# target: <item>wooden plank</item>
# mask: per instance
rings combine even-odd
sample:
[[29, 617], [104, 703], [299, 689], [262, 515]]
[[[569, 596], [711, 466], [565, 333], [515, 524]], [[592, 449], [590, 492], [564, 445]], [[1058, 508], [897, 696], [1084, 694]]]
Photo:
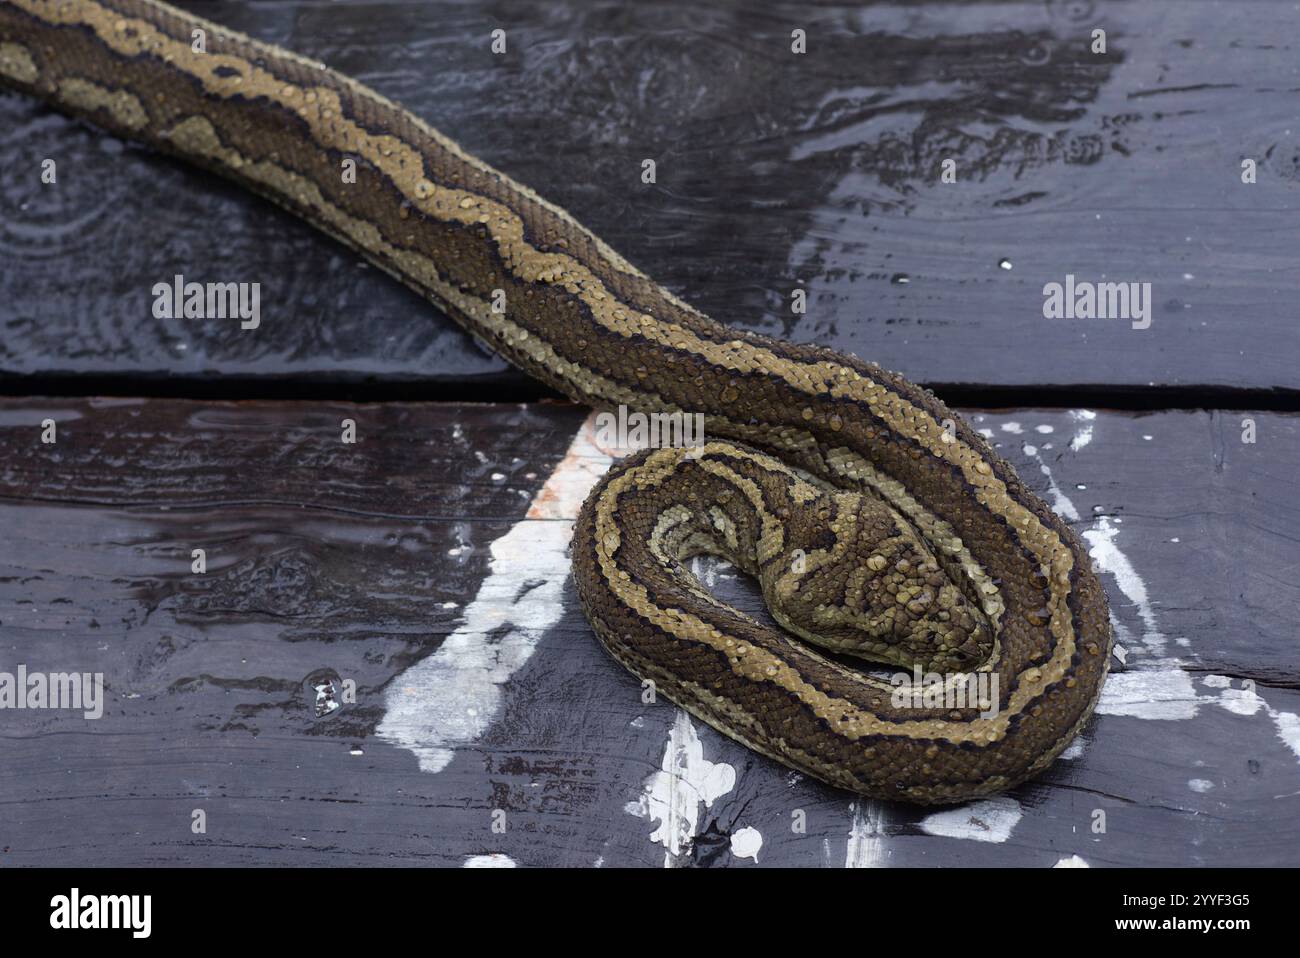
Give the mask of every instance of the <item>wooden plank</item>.
[[[1300, 416], [1180, 411], [1146, 415], [1032, 410], [972, 413], [1027, 479], [1082, 531], [1104, 573], [1126, 662], [1110, 680], [1098, 717], [1067, 756], [1036, 781], [998, 799], [940, 812], [862, 801], [794, 775], [686, 718], [667, 702], [643, 703], [638, 682], [602, 652], [575, 605], [564, 547], [568, 517], [608, 460], [579, 431], [585, 412], [563, 404], [526, 406], [4, 399], [0, 414], [0, 670], [104, 672], [105, 715], [93, 721], [67, 710], [0, 710], [0, 865], [285, 864], [753, 865], [829, 865], [1300, 865], [1300, 683], [1294, 637], [1300, 528], [1291, 475], [1300, 450]], [[319, 719], [307, 678], [326, 668], [357, 685], [357, 700]], [[720, 594], [750, 608], [755, 595], [731, 569], [701, 566]], [[679, 834], [673, 842], [657, 817], [671, 804]], [[191, 549], [207, 549], [207, 573], [191, 572]], [[341, 443], [342, 420], [356, 421], [358, 443]], [[57, 443], [41, 443], [42, 420], [56, 420]], [[1254, 419], [1257, 442], [1242, 443], [1242, 418]], [[194, 809], [207, 813], [206, 833], [190, 831]], [[1106, 833], [1092, 833], [1098, 810], [1106, 813]]]
[[[181, 6], [357, 75], [575, 214], [656, 278], [722, 321], [855, 352], [926, 383], [1132, 391], [1154, 386], [1279, 389], [1300, 387], [1295, 198], [1300, 169], [1295, 123], [1287, 5], [1275, 2], [1251, 17], [1226, 17], [1219, 3], [1170, 0], [1140, 4], [1007, 3], [768, 6], [665, 0], [635, 5], [567, 0], [494, 9], [449, 2], [183, 2]], [[95, 389], [173, 376], [176, 390], [211, 389], [212, 374], [258, 381], [263, 393], [293, 379], [394, 389], [417, 383], [443, 396], [459, 386], [521, 397], [535, 389], [403, 289], [282, 214], [220, 183], [91, 132], [10, 93], [0, 95], [4, 210], [0, 231], [0, 377], [13, 392], [22, 376], [61, 386], [87, 376]], [[153, 320], [149, 290], [178, 272], [191, 278], [261, 283], [265, 323], [252, 333], [221, 323]], [[1042, 288], [1071, 274], [1088, 281], [1150, 282], [1154, 307], [1149, 330], [1120, 320], [1044, 320]], [[790, 53], [791, 29], [808, 30], [808, 54]], [[41, 185], [40, 162], [58, 161], [58, 185]], [[1258, 183], [1241, 184], [1241, 159], [1258, 160]], [[1108, 53], [1089, 52], [1090, 31], [1107, 30]], [[508, 53], [494, 57], [488, 35], [504, 28]], [[809, 292], [806, 315], [790, 312], [795, 288]], [[643, 159], [657, 160], [657, 183], [640, 183]], [[943, 160], [956, 160], [957, 183], [941, 182]]]

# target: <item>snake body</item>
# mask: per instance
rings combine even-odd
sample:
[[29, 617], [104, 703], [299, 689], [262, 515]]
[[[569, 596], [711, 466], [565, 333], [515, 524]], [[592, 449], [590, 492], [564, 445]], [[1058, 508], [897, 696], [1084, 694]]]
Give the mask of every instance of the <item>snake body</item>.
[[[325, 66], [149, 0], [5, 0], [0, 3], [0, 81], [110, 130], [237, 181], [340, 240], [427, 298], [521, 369], [582, 404], [660, 414], [704, 414], [705, 444], [642, 450], [608, 473], [584, 504], [573, 534], [574, 573], [583, 610], [609, 653], [666, 697], [731, 737], [809, 776], [869, 796], [923, 803], [953, 802], [1010, 788], [1047, 766], [1075, 737], [1097, 703], [1113, 647], [1106, 598], [1079, 539], [961, 417], [907, 379], [852, 356], [730, 329], [702, 315], [641, 273], [561, 209], [472, 156], [412, 114]], [[722, 604], [687, 569], [686, 560], [703, 552], [725, 556], [758, 580], [779, 629]], [[992, 703], [903, 694], [892, 680], [847, 665], [845, 657], [945, 674], [941, 691], [996, 678]], [[348, 159], [356, 162], [354, 183], [339, 174]]]

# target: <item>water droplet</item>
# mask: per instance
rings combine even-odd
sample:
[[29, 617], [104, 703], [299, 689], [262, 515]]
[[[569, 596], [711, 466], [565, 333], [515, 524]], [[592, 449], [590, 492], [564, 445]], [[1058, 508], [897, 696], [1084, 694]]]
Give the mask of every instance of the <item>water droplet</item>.
[[1044, 42], [1032, 42], [1020, 55], [1021, 61], [1030, 66], [1042, 66], [1050, 62], [1052, 55], [1051, 48]]
[[1094, 0], [1048, 0], [1049, 11], [1052, 15], [1073, 23], [1078, 23], [1086, 21], [1092, 16], [1094, 8]]
[[342, 708], [343, 704], [341, 700], [342, 680], [333, 669], [319, 669], [309, 674], [302, 682], [307, 705], [317, 720], [332, 716]]

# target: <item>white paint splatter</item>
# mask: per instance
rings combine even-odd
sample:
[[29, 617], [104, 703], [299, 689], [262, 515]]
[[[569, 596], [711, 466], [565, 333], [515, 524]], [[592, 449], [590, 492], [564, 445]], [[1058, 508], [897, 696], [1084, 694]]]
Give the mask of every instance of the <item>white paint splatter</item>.
[[868, 799], [860, 799], [850, 804], [852, 815], [846, 852], [845, 868], [870, 868], [883, 866], [888, 853], [883, 830], [885, 809], [883, 803]]
[[1188, 787], [1193, 791], [1200, 793], [1204, 793], [1209, 791], [1214, 787], [1214, 783], [1205, 779], [1192, 779], [1188, 781]]
[[974, 802], [959, 808], [928, 815], [920, 824], [921, 829], [927, 833], [936, 836], [996, 843], [1006, 842], [1023, 813], [1021, 805], [1007, 796]]
[[1067, 858], [1063, 858], [1053, 865], [1052, 868], [1088, 868], [1090, 867], [1086, 861], [1076, 854]]
[[518, 867], [516, 862], [506, 855], [499, 853], [473, 856], [466, 859], [462, 866], [466, 868], [513, 868]]
[[1098, 714], [1120, 715], [1150, 720], [1176, 720], [1193, 718], [1197, 714], [1199, 701], [1189, 674], [1175, 667], [1112, 672], [1106, 680], [1096, 710]]
[[1056, 483], [1049, 467], [1040, 461], [1040, 471], [1047, 477], [1049, 494], [1052, 499], [1053, 509], [1068, 520], [1077, 521], [1080, 517], [1076, 508], [1072, 502], [1062, 491]]
[[[1056, 482], [1050, 468], [1040, 457], [1040, 450], [1032, 444], [1025, 444], [1021, 447], [1024, 454], [1037, 461], [1041, 472], [1046, 477], [1048, 484], [1048, 493], [1052, 501], [1053, 509], [1069, 521], [1079, 521], [1080, 515], [1074, 503], [1065, 495]], [[1081, 448], [1091, 440], [1091, 425], [1087, 426], [1088, 438], [1077, 446], [1072, 439], [1071, 447], [1075, 449]], [[1053, 427], [1039, 424], [1035, 429], [1041, 433], [1052, 433]], [[1072, 414], [1077, 419], [1085, 413], [1077, 412]], [[1042, 448], [1050, 449], [1052, 445], [1048, 444]], [[1090, 414], [1095, 419], [1095, 413]], [[1080, 438], [1077, 432], [1075, 438]]]
[[1023, 433], [1023, 428], [1019, 422], [1009, 421], [1001, 424], [1000, 428], [1004, 432], [1010, 433], [1015, 435], [1019, 435]]
[[1226, 676], [1210, 674], [1204, 677], [1203, 684], [1206, 688], [1221, 690], [1214, 701], [1226, 710], [1238, 715], [1249, 716], [1256, 714], [1262, 707], [1266, 707], [1261, 697], [1252, 689], [1243, 688], [1237, 689], [1232, 687], [1232, 680]]
[[1083, 448], [1090, 443], [1093, 437], [1093, 428], [1092, 423], [1097, 417], [1096, 412], [1091, 410], [1075, 410], [1070, 413], [1071, 418], [1077, 423], [1083, 423], [1076, 430], [1070, 444], [1072, 450], [1077, 451]]
[[1082, 736], [1078, 736], [1072, 742], [1058, 757], [1063, 760], [1071, 760], [1076, 759], [1082, 756], [1085, 750], [1086, 742]]
[[1268, 715], [1275, 725], [1277, 736], [1300, 761], [1300, 718], [1295, 713], [1280, 711], [1273, 708], [1257, 693], [1254, 681], [1239, 688], [1233, 686], [1231, 677], [1211, 674], [1204, 678], [1203, 683], [1205, 687], [1219, 690], [1216, 696], [1203, 697], [1201, 701], [1214, 703], [1232, 713], [1245, 716], [1253, 715], [1262, 710]]
[[594, 415], [580, 429], [561, 464], [538, 493], [525, 518], [491, 544], [489, 573], [464, 611], [463, 622], [434, 653], [411, 667], [392, 683], [385, 697], [386, 713], [377, 730], [381, 739], [414, 752], [423, 772], [438, 773], [453, 760], [456, 748], [477, 741], [500, 712], [502, 687], [531, 657], [543, 635], [560, 618], [570, 562], [566, 553], [576, 515], [587, 493], [612, 462], [611, 456], [594, 445]]
[[1167, 667], [1112, 673], [1107, 680], [1096, 710], [1100, 714], [1122, 715], [1152, 720], [1177, 720], [1194, 718], [1202, 705], [1214, 705], [1236, 715], [1248, 717], [1263, 711], [1274, 723], [1278, 737], [1300, 761], [1300, 718], [1296, 714], [1273, 709], [1252, 686], [1234, 687], [1231, 677], [1211, 674], [1204, 677], [1202, 686], [1213, 691], [1210, 695], [1198, 694], [1193, 685], [1191, 675], [1178, 667], [1176, 660], [1164, 660]]
[[1089, 553], [1100, 569], [1111, 574], [1120, 590], [1136, 607], [1144, 628], [1142, 639], [1151, 655], [1159, 655], [1164, 651], [1165, 638], [1157, 627], [1154, 611], [1149, 599], [1145, 584], [1127, 557], [1114, 543], [1119, 530], [1112, 525], [1108, 517], [1101, 516], [1093, 527], [1082, 534], [1090, 545]]
[[756, 864], [758, 860], [758, 853], [762, 845], [762, 837], [758, 830], [752, 827], [746, 826], [735, 831], [731, 836], [730, 845], [733, 855], [740, 859], [751, 858]]
[[1270, 709], [1269, 713], [1277, 728], [1278, 736], [1296, 756], [1300, 761], [1300, 716], [1294, 713], [1284, 712], [1278, 712]]
[[711, 762], [704, 758], [702, 745], [688, 713], [679, 710], [666, 744], [661, 770], [647, 777], [642, 795], [624, 808], [628, 813], [661, 822], [649, 839], [665, 846], [665, 867], [671, 867], [679, 855], [690, 846], [698, 831], [701, 804], [709, 808], [714, 801], [734, 788], [736, 777], [735, 769], [729, 764]]

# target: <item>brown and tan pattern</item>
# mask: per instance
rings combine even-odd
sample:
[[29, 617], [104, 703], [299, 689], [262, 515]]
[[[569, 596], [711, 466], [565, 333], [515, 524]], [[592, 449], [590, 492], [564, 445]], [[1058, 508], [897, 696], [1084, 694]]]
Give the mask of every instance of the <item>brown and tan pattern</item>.
[[[406, 111], [325, 67], [148, 0], [8, 0], [0, 5], [0, 79], [73, 114], [224, 175], [298, 214], [418, 291], [525, 371], [585, 404], [704, 414], [709, 445], [641, 453], [605, 478], [585, 505], [574, 538], [575, 579], [588, 617], [610, 653], [676, 703], [764, 754], [830, 783], [875, 796], [929, 803], [958, 800], [1007, 788], [1048, 765], [1092, 712], [1108, 667], [1111, 639], [1106, 600], [1078, 538], [961, 419], [916, 385], [856, 358], [734, 331], [710, 320], [653, 283], [559, 209], [473, 157]], [[878, 662], [997, 677], [997, 710], [895, 703], [891, 683], [846, 667], [805, 643]], [[685, 559], [704, 552], [726, 555], [759, 580], [774, 616], [802, 642], [717, 602], [684, 568]], [[356, 162], [355, 183], [340, 175], [347, 159]]]

